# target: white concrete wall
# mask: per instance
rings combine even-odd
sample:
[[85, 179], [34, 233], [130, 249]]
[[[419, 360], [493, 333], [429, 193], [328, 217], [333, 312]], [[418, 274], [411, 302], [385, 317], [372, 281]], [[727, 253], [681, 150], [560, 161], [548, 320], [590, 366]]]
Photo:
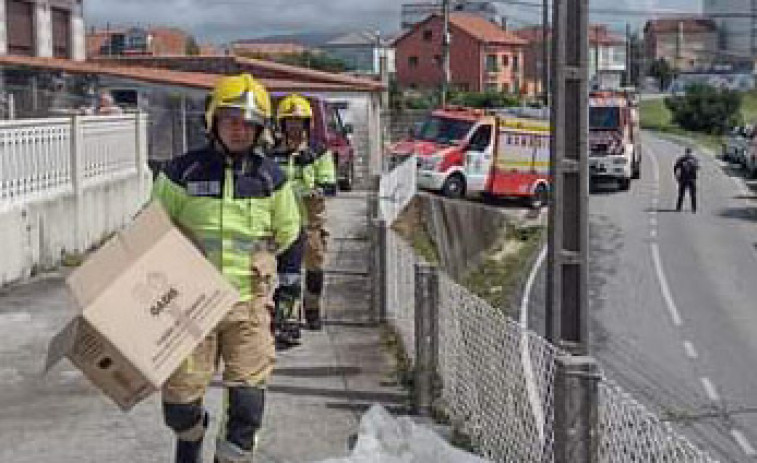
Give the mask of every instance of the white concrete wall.
[[[111, 182], [104, 182], [85, 190], [78, 200], [72, 192], [38, 199], [0, 209], [0, 241], [4, 247], [3, 258], [0, 262], [0, 286], [27, 278], [37, 272], [52, 269], [59, 265], [62, 257], [68, 253], [75, 254], [81, 245], [84, 250], [90, 249], [112, 233], [127, 225], [149, 196], [150, 175], [147, 171]], [[77, 208], [84, 220], [81, 232], [77, 233]]]
[[34, 17], [36, 36], [36, 55], [40, 57], [53, 57], [52, 29], [52, 12], [49, 4], [45, 3], [37, 3], [34, 8]]
[[71, 13], [71, 59], [77, 61], [86, 61], [86, 35], [85, 24], [83, 16], [83, 7], [80, 5], [72, 8]]
[[128, 223], [149, 197], [152, 177], [147, 165], [147, 120], [145, 116], [93, 116], [70, 121], [66, 119], [3, 121], [0, 125], [0, 163], [6, 170], [0, 174], [0, 241], [3, 247], [3, 256], [0, 260], [0, 286], [26, 278], [38, 271], [56, 267], [66, 253], [74, 254], [86, 251]]

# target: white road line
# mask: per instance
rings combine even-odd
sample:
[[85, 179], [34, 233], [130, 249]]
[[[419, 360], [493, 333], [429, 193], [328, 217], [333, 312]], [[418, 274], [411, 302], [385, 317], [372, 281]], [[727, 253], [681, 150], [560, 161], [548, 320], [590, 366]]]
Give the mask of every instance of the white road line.
[[520, 323], [523, 333], [520, 340], [521, 355], [529, 400], [537, 429], [541, 442], [544, 442], [546, 437], [544, 431], [545, 420], [543, 408], [539, 395], [530, 354], [528, 323], [528, 312], [531, 294], [539, 271], [547, 257], [548, 249], [546, 245], [541, 251], [531, 270], [525, 286], [521, 301], [520, 314]]
[[691, 342], [688, 341], [684, 341], [683, 344], [687, 355], [690, 359], [694, 360], [698, 359], [699, 355], [694, 346]]
[[649, 220], [649, 225], [654, 228], [656, 228], [658, 224], [658, 221], [656, 217], [655, 216], [651, 216]]
[[651, 231], [650, 229], [650, 238], [655, 239], [657, 238], [657, 231], [656, 229], [652, 229]]
[[744, 435], [741, 431], [734, 429], [730, 431], [733, 437], [746, 455], [752, 457], [757, 456], [757, 452]]
[[[650, 158], [653, 164], [653, 172], [654, 184], [657, 186], [653, 189], [657, 195], [660, 191], [660, 184], [659, 186], [660, 178], [660, 174], [659, 163], [655, 155], [651, 154]], [[647, 149], [651, 153], [652, 149]], [[647, 147], [650, 148], [652, 147]]]
[[708, 377], [700, 377], [700, 381], [709, 399], [713, 402], [720, 402], [720, 397], [718, 393], [716, 388], [712, 382]]
[[521, 301], [520, 312], [520, 324], [523, 329], [528, 330], [528, 311], [531, 293], [539, 270], [546, 259], [548, 250], [546, 246], [541, 251], [531, 270], [525, 286]]
[[[674, 325], [679, 328], [682, 324], [682, 318], [673, 298], [662, 264], [660, 252], [659, 244], [655, 242], [650, 244], [654, 264], [662, 294]], [[659, 185], [660, 174], [659, 169], [659, 163], [652, 149], [648, 149], [649, 157], [652, 163], [655, 182]], [[655, 239], [657, 235], [657, 229], [651, 231], [650, 235]], [[655, 202], [659, 199], [655, 197]]]
[[673, 323], [676, 327], [680, 327], [683, 322], [674, 300], [662, 266], [659, 247], [658, 243], [652, 243], [651, 245], [652, 254], [655, 268], [662, 293], [664, 299]]

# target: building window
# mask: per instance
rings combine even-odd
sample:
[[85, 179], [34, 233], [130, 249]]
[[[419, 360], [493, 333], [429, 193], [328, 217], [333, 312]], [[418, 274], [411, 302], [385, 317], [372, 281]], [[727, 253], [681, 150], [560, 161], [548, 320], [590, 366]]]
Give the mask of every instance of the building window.
[[509, 93], [510, 91], [510, 84], [508, 83], [503, 83], [502, 86], [502, 91], [506, 93]]
[[509, 65], [509, 55], [503, 55], [502, 58], [502, 63], [503, 67], [508, 67]]
[[485, 91], [490, 92], [497, 92], [498, 90], [498, 84], [496, 83], [489, 83], [485, 84]]
[[418, 66], [419, 61], [417, 56], [412, 56], [408, 57], [408, 66], [411, 68], [417, 68]]
[[518, 56], [513, 56], [512, 61], [512, 67], [514, 72], [517, 72], [519, 68], [519, 61]]
[[485, 67], [487, 72], [498, 72], [499, 70], [497, 63], [497, 55], [494, 55], [490, 54], [486, 56], [486, 63]]
[[430, 30], [424, 30], [423, 33], [423, 40], [428, 42], [432, 41], [433, 37], [433, 32]]
[[441, 66], [443, 63], [441, 55], [435, 55], [433, 59], [434, 62], [437, 66]]

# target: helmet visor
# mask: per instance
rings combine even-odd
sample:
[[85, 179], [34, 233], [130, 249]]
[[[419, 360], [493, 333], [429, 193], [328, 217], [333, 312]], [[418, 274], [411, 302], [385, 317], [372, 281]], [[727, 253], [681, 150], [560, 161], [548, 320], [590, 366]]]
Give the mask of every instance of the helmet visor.
[[253, 92], [245, 92], [235, 98], [231, 99], [226, 99], [220, 102], [216, 110], [216, 114], [220, 117], [224, 116], [229, 117], [242, 117], [246, 122], [259, 125], [264, 126], [266, 122], [266, 118], [263, 110], [257, 104]]

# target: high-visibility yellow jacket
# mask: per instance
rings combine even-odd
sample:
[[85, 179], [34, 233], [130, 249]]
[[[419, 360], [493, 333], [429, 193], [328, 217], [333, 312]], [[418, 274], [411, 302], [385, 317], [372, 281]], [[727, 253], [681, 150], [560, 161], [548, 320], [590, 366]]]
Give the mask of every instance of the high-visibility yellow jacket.
[[231, 161], [213, 148], [208, 148], [188, 153], [171, 161], [159, 175], [153, 187], [153, 198], [159, 201], [173, 219], [202, 249], [207, 257], [240, 292], [243, 302], [252, 298], [252, 253], [271, 242], [275, 243], [277, 252], [286, 250], [297, 238], [301, 228], [301, 219], [291, 184], [278, 166], [261, 154], [250, 154]]

